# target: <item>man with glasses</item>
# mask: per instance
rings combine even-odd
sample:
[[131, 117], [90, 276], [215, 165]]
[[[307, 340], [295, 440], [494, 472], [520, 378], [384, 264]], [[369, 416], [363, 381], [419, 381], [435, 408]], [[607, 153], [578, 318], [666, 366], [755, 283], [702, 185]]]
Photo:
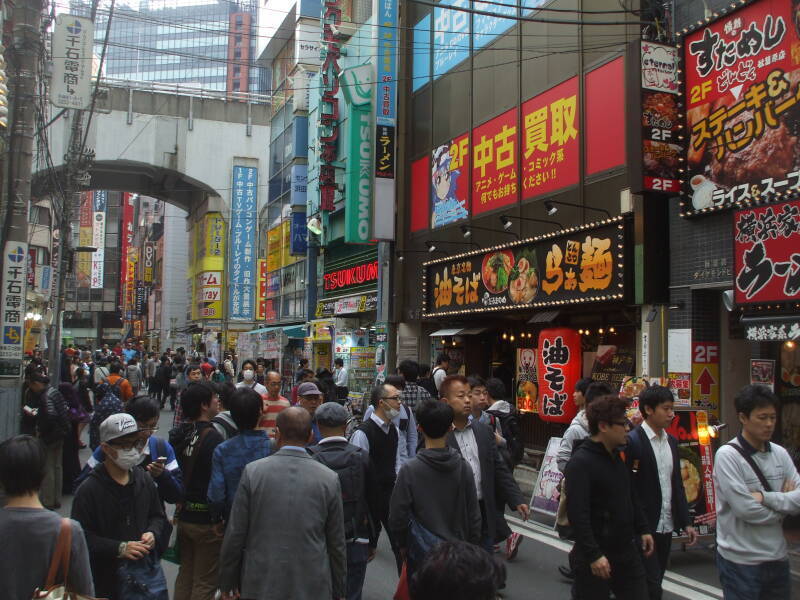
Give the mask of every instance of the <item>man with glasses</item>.
[[625, 444], [629, 425], [626, 417], [627, 401], [614, 395], [606, 395], [595, 400], [586, 410], [590, 436], [574, 452], [566, 467], [565, 479], [567, 488], [567, 514], [574, 531], [575, 543], [573, 598], [584, 600], [608, 600], [612, 590], [617, 600], [640, 600], [648, 597], [646, 577], [641, 555], [648, 557], [654, 552], [654, 541], [646, 518], [632, 485], [630, 473], [618, 450]]
[[[167, 545], [171, 530], [157, 491], [150, 478], [143, 470], [135, 467], [142, 461], [142, 451], [146, 443], [133, 416], [125, 413], [110, 415], [100, 426], [100, 439], [104, 460], [94, 468], [75, 494], [71, 515], [84, 529], [88, 546], [96, 593], [103, 597], [118, 598], [119, 567], [130, 562], [155, 561]], [[152, 569], [161, 567], [150, 565]]]
[[288, 399], [281, 395], [282, 378], [280, 374], [274, 370], [270, 370], [265, 375], [265, 382], [267, 390], [267, 395], [263, 400], [262, 416], [257, 428], [266, 430], [270, 439], [275, 439], [276, 419], [278, 414], [291, 405]]
[[779, 400], [766, 386], [748, 385], [741, 389], [734, 401], [742, 432], [733, 440], [719, 449], [715, 457], [714, 471], [717, 523], [717, 564], [725, 600], [749, 600], [762, 599], [789, 600], [791, 593], [791, 579], [787, 545], [782, 525], [787, 516], [800, 514], [800, 477], [789, 453], [781, 446], [771, 441], [778, 417]]
[[314, 444], [319, 443], [322, 438], [319, 428], [316, 422], [316, 410], [322, 403], [323, 394], [314, 381], [308, 381], [301, 384], [298, 388], [298, 405], [308, 411], [311, 416], [312, 440]]
[[376, 531], [375, 539], [370, 541], [370, 556], [374, 556], [377, 549], [377, 543], [382, 523], [386, 530], [396, 561], [399, 574], [402, 564], [402, 559], [395, 539], [388, 525], [389, 505], [397, 474], [402, 464], [399, 440], [401, 434], [392, 420], [400, 414], [401, 391], [393, 385], [383, 384], [373, 388], [370, 401], [374, 411], [370, 417], [360, 425], [351, 438], [350, 443], [361, 448], [369, 454], [375, 476], [375, 498], [372, 516]]

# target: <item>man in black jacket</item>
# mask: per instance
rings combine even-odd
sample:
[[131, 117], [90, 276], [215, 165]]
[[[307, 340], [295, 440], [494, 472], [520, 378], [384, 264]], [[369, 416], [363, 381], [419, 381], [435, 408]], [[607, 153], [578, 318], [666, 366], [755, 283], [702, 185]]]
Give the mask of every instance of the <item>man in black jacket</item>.
[[639, 546], [647, 558], [653, 553], [653, 541], [644, 513], [631, 483], [630, 473], [619, 453], [619, 448], [625, 444], [627, 428], [626, 412], [627, 402], [617, 396], [607, 395], [595, 400], [586, 410], [590, 436], [576, 449], [566, 467], [565, 479], [567, 487], [567, 514], [575, 536], [576, 553], [574, 569], [576, 576], [573, 586], [573, 598], [584, 600], [608, 600], [612, 589], [617, 600], [641, 600], [647, 597], [646, 579]]
[[633, 483], [640, 502], [644, 509], [649, 528], [653, 534], [656, 552], [644, 559], [644, 564], [650, 596], [650, 600], [660, 600], [662, 596], [662, 582], [670, 553], [673, 531], [685, 531], [690, 546], [697, 542], [697, 534], [691, 524], [681, 472], [677, 440], [665, 431], [674, 420], [673, 395], [669, 389], [661, 386], [652, 386], [641, 393], [639, 397], [640, 410], [645, 420], [629, 434], [625, 458], [632, 473]]
[[325, 402], [315, 410], [315, 417], [322, 438], [319, 444], [306, 448], [312, 457], [338, 474], [341, 485], [347, 553], [347, 575], [346, 600], [360, 600], [368, 562], [374, 555], [374, 547], [378, 543], [370, 514], [376, 507], [374, 475], [368, 452], [349, 443], [344, 435], [347, 422], [350, 416], [349, 412], [337, 402]]
[[465, 376], [458, 375], [450, 375], [443, 380], [439, 389], [441, 400], [445, 402], [454, 410], [454, 430], [447, 434], [447, 445], [460, 453], [471, 467], [482, 517], [481, 543], [487, 551], [492, 551], [496, 532], [496, 496], [503, 499], [512, 510], [517, 510], [521, 517], [527, 521], [529, 511], [529, 507], [509, 469], [497, 450], [494, 433], [485, 425], [477, 420], [470, 421], [471, 406], [469, 393], [470, 387]]
[[139, 434], [136, 420], [125, 412], [109, 416], [100, 426], [100, 439], [105, 458], [90, 474], [76, 492], [72, 508], [72, 517], [82, 525], [87, 540], [96, 594], [111, 600], [125, 600], [118, 596], [118, 568], [126, 561], [154, 560], [167, 546], [171, 530], [156, 488], [148, 474], [142, 469], [135, 467], [141, 459], [142, 449], [145, 443]]

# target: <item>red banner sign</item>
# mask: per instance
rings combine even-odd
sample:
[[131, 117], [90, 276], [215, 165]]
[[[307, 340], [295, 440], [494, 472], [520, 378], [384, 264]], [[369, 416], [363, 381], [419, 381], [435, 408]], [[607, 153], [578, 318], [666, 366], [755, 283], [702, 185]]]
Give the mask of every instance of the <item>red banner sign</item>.
[[539, 404], [539, 415], [542, 420], [567, 423], [573, 419], [577, 411], [573, 398], [573, 391], [581, 375], [582, 361], [581, 336], [577, 331], [567, 328], [544, 329], [539, 333], [537, 364], [537, 369], [540, 399]]
[[517, 143], [517, 109], [514, 108], [474, 129], [472, 136], [473, 157], [472, 166], [473, 179], [472, 186], [472, 212], [476, 215], [515, 203], [517, 199], [518, 184]]
[[683, 212], [707, 211], [775, 197], [799, 186], [800, 172], [796, 167], [800, 155], [796, 136], [800, 50], [797, 27], [792, 16], [793, 3], [786, 0], [761, 0], [749, 4], [687, 36], [683, 45], [685, 58], [687, 119], [690, 142], [687, 155], [689, 204], [684, 205]]
[[737, 211], [734, 220], [735, 302], [739, 304], [797, 300], [800, 295], [800, 202], [796, 201]]
[[126, 288], [129, 268], [128, 263], [128, 255], [134, 236], [134, 206], [132, 194], [127, 193], [123, 193], [121, 231], [121, 247], [120, 254], [121, 258], [120, 279], [120, 284], [121, 304], [125, 305], [127, 300], [126, 295], [128, 292]]
[[525, 199], [548, 193], [578, 183], [579, 177], [579, 145], [578, 78], [574, 77], [561, 84], [529, 100], [522, 105], [523, 140], [522, 145], [522, 183]]
[[331, 291], [353, 287], [376, 281], [378, 277], [378, 261], [374, 260], [369, 262], [330, 272], [324, 273], [324, 291]]

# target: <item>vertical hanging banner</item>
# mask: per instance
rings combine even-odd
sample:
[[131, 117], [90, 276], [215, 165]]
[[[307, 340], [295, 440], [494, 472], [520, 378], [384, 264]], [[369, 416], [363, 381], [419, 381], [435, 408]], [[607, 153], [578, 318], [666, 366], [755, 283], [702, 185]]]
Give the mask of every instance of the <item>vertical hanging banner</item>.
[[121, 259], [120, 272], [120, 304], [124, 306], [125, 300], [125, 293], [127, 278], [127, 263], [128, 251], [132, 244], [134, 231], [134, 194], [122, 193], [122, 209], [121, 232], [120, 241], [121, 245], [120, 252]]
[[254, 167], [234, 166], [233, 171], [232, 203], [228, 284], [228, 316], [229, 320], [250, 321], [254, 319], [254, 295], [256, 276], [255, 262], [256, 244], [258, 170]]
[[373, 162], [373, 147], [374, 127], [372, 115], [372, 102], [374, 75], [373, 65], [366, 64], [343, 70], [341, 74], [342, 89], [348, 109], [347, 126], [347, 137], [348, 141], [345, 201], [345, 242], [352, 244], [368, 244], [372, 242], [372, 209], [374, 197]]
[[572, 394], [576, 384], [581, 375], [582, 361], [581, 336], [577, 331], [567, 328], [543, 329], [539, 335], [539, 349], [537, 365], [540, 398], [539, 415], [542, 420], [569, 423], [577, 411]]
[[152, 242], [145, 242], [143, 252], [144, 252], [143, 261], [142, 281], [146, 284], [152, 284], [154, 280], [155, 254], [155, 244]]
[[257, 305], [256, 320], [263, 321], [266, 319], [266, 305], [267, 283], [267, 263], [266, 259], [258, 259], [257, 263], [258, 267], [258, 290]]
[[91, 264], [91, 283], [90, 287], [93, 289], [102, 289], [104, 286], [104, 258], [105, 240], [107, 197], [107, 191], [95, 191], [93, 197], [92, 243], [96, 250], [92, 255]]
[[24, 242], [9, 241], [5, 245], [3, 259], [2, 291], [0, 293], [0, 324], [2, 328], [0, 340], [0, 377], [19, 377], [22, 365], [24, 316], [26, 311], [25, 297], [27, 246]]
[[[79, 215], [79, 246], [92, 246], [93, 242], [93, 193], [89, 191], [81, 193], [81, 199]], [[77, 285], [80, 288], [89, 288], [91, 281], [92, 257], [91, 253], [77, 253], [77, 267], [76, 271]]]
[[50, 83], [50, 101], [55, 106], [70, 109], [88, 109], [91, 102], [91, 82], [93, 58], [94, 24], [90, 19], [67, 14], [57, 15], [52, 37], [52, 75]]
[[517, 128], [517, 108], [513, 108], [505, 113], [475, 128], [472, 134], [473, 153], [472, 170], [473, 174], [472, 199], [472, 213], [476, 215], [517, 202], [518, 180], [517, 145], [518, 141]]
[[431, 162], [431, 190], [430, 225], [432, 229], [440, 227], [468, 218], [469, 214], [468, 204], [469, 188], [469, 160], [470, 156], [469, 139], [469, 132], [461, 136], [454, 138], [448, 143], [438, 146], [432, 151]]
[[320, 153], [319, 184], [320, 195], [319, 206], [321, 211], [332, 211], [334, 207], [336, 188], [336, 169], [333, 163], [338, 159], [339, 119], [338, 91], [341, 70], [338, 61], [341, 55], [341, 40], [336, 27], [341, 23], [342, 15], [341, 0], [326, 0], [323, 4], [321, 23], [322, 23], [322, 49], [323, 63], [320, 70], [321, 80], [321, 99], [319, 113], [319, 141], [321, 149]]

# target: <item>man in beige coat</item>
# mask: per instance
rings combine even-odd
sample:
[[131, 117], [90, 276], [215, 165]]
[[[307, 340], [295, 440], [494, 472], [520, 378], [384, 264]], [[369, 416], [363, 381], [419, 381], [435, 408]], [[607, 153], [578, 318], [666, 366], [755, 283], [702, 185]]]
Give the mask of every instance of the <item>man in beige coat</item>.
[[340, 484], [337, 474], [311, 458], [304, 448], [311, 438], [311, 417], [305, 409], [298, 407], [284, 409], [277, 417], [276, 445], [279, 449], [277, 453], [249, 464], [244, 470], [226, 529], [220, 560], [220, 587], [224, 600], [238, 598], [249, 600], [297, 600], [344, 599], [346, 587], [346, 550]]

